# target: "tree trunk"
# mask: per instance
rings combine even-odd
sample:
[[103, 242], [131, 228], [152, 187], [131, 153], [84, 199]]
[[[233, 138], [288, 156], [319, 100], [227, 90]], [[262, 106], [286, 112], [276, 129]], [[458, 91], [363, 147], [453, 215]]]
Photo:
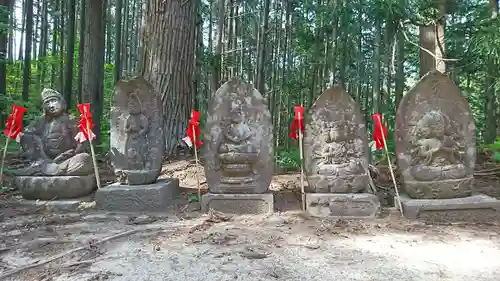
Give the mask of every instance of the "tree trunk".
[[85, 29], [86, 7], [86, 0], [81, 0], [80, 3], [80, 15], [79, 26], [80, 30], [79, 35], [79, 44], [78, 67], [78, 81], [77, 85], [78, 97], [78, 103], [83, 103], [83, 92], [82, 88], [83, 76], [83, 62], [84, 62], [83, 58], [85, 43]]
[[[22, 60], [23, 56], [23, 34], [25, 34], [26, 16], [26, 2], [30, 0], [25, 0], [23, 1], [22, 10], [22, 21], [20, 35], [20, 40], [18, 56], [18, 60]], [[32, 1], [31, 2], [32, 4]]]
[[[57, 35], [60, 31], [59, 24], [59, 16], [55, 15], [58, 13], [59, 7], [59, 1], [57, 0], [52, 0], [52, 13], [51, 13], [53, 20], [52, 31], [51, 54], [54, 59], [52, 60], [51, 65], [51, 87], [53, 88], [55, 87], [55, 83], [57, 67], [56, 61], [57, 53]], [[27, 0], [25, 1], [29, 1], [31, 0]], [[86, 0], [81, 0], [84, 1]]]
[[92, 114], [95, 127], [94, 133], [95, 133], [98, 141], [100, 141], [100, 123], [102, 111], [104, 84], [104, 70], [105, 48], [105, 14], [106, 0], [85, 0], [86, 9], [85, 16], [85, 46], [83, 51], [82, 100], [85, 103], [91, 103]]
[[26, 38], [24, 57], [23, 83], [23, 87], [22, 96], [23, 101], [29, 101], [29, 88], [31, 80], [31, 52], [33, 35], [33, 0], [26, 0], [26, 34], [25, 38]]
[[[4, 29], [0, 31], [0, 101], [6, 94], [6, 57], [8, 41], [7, 36], [8, 38], [8, 30]], [[13, 0], [0, 0], [0, 25], [8, 26], [9, 20], [10, 11], [9, 9], [11, 5], [9, 2]], [[0, 105], [0, 112], [4, 113], [4, 107], [2, 102]]]
[[[446, 73], [446, 68], [445, 61], [442, 60], [445, 54], [444, 38], [445, 26], [444, 5], [441, 4], [439, 8], [440, 10], [441, 16], [440, 20], [437, 21], [436, 25], [425, 26], [421, 26], [420, 29], [420, 76], [421, 77], [431, 70], [436, 69], [443, 73]], [[422, 50], [422, 48], [426, 49], [427, 51]], [[429, 54], [429, 50], [433, 55]]]
[[257, 65], [257, 69], [255, 85], [256, 89], [263, 95], [265, 95], [266, 88], [265, 87], [265, 68], [267, 53], [267, 35], [269, 22], [269, 18], [270, 0], [264, 0], [264, 5], [262, 13], [262, 25], [259, 38], [258, 54]]
[[185, 129], [192, 105], [194, 92], [193, 85], [193, 78], [195, 53], [196, 1], [172, 0], [168, 1], [158, 0], [149, 0], [144, 17], [146, 18], [142, 40], [145, 48], [146, 53], [139, 72], [151, 83], [162, 98], [165, 124], [166, 154], [172, 156], [177, 143], [185, 134]]
[[72, 89], [73, 85], [73, 76], [74, 56], [75, 34], [76, 9], [76, 0], [68, 0], [69, 19], [68, 26], [68, 35], [67, 46], [68, 44], [67, 52], [65, 68], [64, 96], [67, 104], [67, 107], [70, 108], [72, 103], [72, 99], [73, 93]]
[[380, 110], [380, 106], [381, 76], [381, 44], [382, 40], [381, 35], [381, 20], [377, 17], [375, 25], [375, 41], [373, 63], [374, 67], [373, 74], [373, 88], [372, 105], [372, 109], [374, 113], [378, 113]]
[[122, 23], [122, 18], [123, 0], [117, 0], [116, 4], [115, 25], [115, 44], [114, 53], [115, 51], [114, 58], [114, 79], [116, 83], [121, 77], [121, 57]]
[[395, 85], [395, 108], [397, 109], [401, 100], [403, 96], [404, 88], [405, 84], [404, 63], [405, 43], [405, 39], [402, 31], [398, 31], [397, 36], [396, 64]]
[[[9, 30], [14, 30], [17, 26], [16, 22], [14, 6], [15, 6], [15, 1], [13, 0], [3, 0], [9, 3], [8, 9], [9, 23]], [[14, 36], [7, 36], [8, 38], [8, 60], [12, 62], [14, 59], [14, 49], [13, 51], [14, 45]], [[22, 39], [22, 35], [21, 33], [21, 37]]]
[[213, 58], [212, 87], [212, 91], [215, 92], [220, 85], [222, 73], [222, 44], [224, 25], [225, 0], [218, 0], [218, 11], [217, 9], [218, 14], [217, 19], [218, 17], [217, 38], [216, 49]]

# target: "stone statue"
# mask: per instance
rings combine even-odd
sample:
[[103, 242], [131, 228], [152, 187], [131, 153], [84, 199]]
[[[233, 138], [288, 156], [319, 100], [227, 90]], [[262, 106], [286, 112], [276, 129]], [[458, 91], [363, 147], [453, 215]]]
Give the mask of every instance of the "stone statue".
[[[75, 140], [78, 130], [76, 118], [66, 113], [66, 104], [61, 94], [54, 90], [46, 89], [41, 92], [44, 114], [25, 128], [20, 140], [20, 145], [24, 156], [27, 161], [26, 167], [12, 171], [17, 177], [16, 181], [22, 191], [23, 196], [29, 199], [52, 199], [56, 197], [60, 199], [77, 197], [89, 194], [93, 191], [95, 183], [91, 154], [86, 153], [87, 142], [81, 144]], [[61, 178], [56, 182], [48, 177], [67, 176], [82, 183], [71, 186], [61, 186], [57, 184], [67, 184], [65, 178]], [[35, 183], [42, 181], [42, 188], [51, 189], [43, 191], [36, 187]], [[60, 191], [65, 187], [66, 191]]]
[[142, 77], [136, 77], [130, 80], [121, 80], [116, 84], [110, 115], [110, 133], [111, 161], [120, 184], [135, 185], [150, 184], [155, 182], [161, 172], [165, 142], [163, 130], [163, 105], [160, 96], [154, 89], [151, 84]]
[[453, 139], [453, 136], [446, 132], [447, 127], [446, 116], [439, 111], [432, 110], [424, 114], [413, 129], [411, 142], [412, 148], [411, 152], [412, 156], [412, 165], [409, 171], [414, 179], [421, 181], [435, 181], [451, 179], [459, 179], [467, 177], [467, 169], [463, 162], [465, 152], [463, 145]]
[[331, 88], [321, 95], [311, 108], [310, 115], [306, 120], [304, 139], [304, 156], [310, 192], [321, 193], [354, 193], [363, 192], [369, 184], [368, 171], [367, 135], [363, 117], [358, 106], [352, 98], [342, 88]]
[[205, 171], [209, 188], [211, 193], [267, 193], [272, 175], [272, 128], [270, 114], [260, 93], [251, 86], [237, 79], [233, 79], [221, 86], [212, 98], [206, 123], [204, 141], [206, 145], [204, 149], [205, 163]]
[[475, 127], [470, 108], [465, 98], [460, 95], [460, 89], [445, 75], [433, 70], [428, 74], [404, 97], [399, 106], [396, 118], [396, 130], [397, 134], [396, 147], [398, 166], [403, 176], [403, 185], [407, 194], [413, 199], [446, 199], [470, 196], [473, 180], [473, 172], [475, 160]]
[[129, 96], [128, 105], [128, 114], [125, 118], [126, 145], [126, 149], [129, 168], [139, 170], [145, 168], [145, 161], [144, 157], [147, 152], [147, 135], [149, 124], [148, 118], [142, 113], [142, 107], [141, 102], [135, 93], [131, 93]]
[[365, 119], [358, 105], [350, 95], [342, 87], [335, 87], [326, 90], [314, 103], [305, 119], [304, 146], [304, 161], [308, 184], [306, 188], [305, 204], [307, 213], [312, 216], [317, 217], [342, 218], [346, 219], [369, 218], [375, 217], [380, 210], [380, 203], [376, 195], [366, 192], [370, 182], [368, 171], [369, 160], [368, 155], [368, 143]]

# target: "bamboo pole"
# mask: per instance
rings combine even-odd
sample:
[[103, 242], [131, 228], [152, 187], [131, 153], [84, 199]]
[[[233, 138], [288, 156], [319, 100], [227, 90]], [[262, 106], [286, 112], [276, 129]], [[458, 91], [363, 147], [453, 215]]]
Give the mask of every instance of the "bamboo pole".
[[[15, 121], [15, 118], [13, 118], [10, 125], [8, 134], [6, 140], [3, 150], [0, 168], [0, 186], [3, 185], [3, 177], [5, 160], [7, 152], [8, 144], [9, 144], [12, 133], [12, 129]], [[13, 116], [16, 116], [18, 110], [14, 109], [13, 114]]]
[[[402, 204], [400, 198], [394, 173], [391, 161], [388, 150], [386, 141], [385, 136], [383, 132], [383, 128], [381, 128], [382, 130], [382, 135], [384, 146], [384, 147], [388, 161], [388, 163], [392, 179], [398, 203], [398, 206], [402, 216], [404, 215], [403, 212]], [[382, 124], [382, 120], [380, 120], [380, 116], [377, 116], [378, 119], [379, 117], [380, 124]]]
[[[91, 133], [90, 124], [87, 118], [85, 118], [86, 122], [87, 132], [88, 139], [91, 151], [91, 155], [92, 157], [95, 174], [95, 176], [97, 183], [98, 188], [100, 189], [101, 187], [99, 172], [97, 164], [97, 162], [93, 145], [92, 140]], [[84, 116], [88, 115], [87, 114], [87, 110], [85, 106], [84, 108]]]
[[303, 152], [303, 136], [301, 128], [301, 124], [303, 117], [300, 112], [298, 112], [299, 128], [298, 127], [299, 133], [299, 141], [300, 161], [300, 171], [301, 169], [300, 178], [301, 191], [302, 205], [302, 209], [305, 213], [306, 209], [306, 200], [304, 182], [304, 178], [303, 157], [304, 159]]
[[[193, 139], [193, 143], [196, 165], [196, 169], [198, 169], [199, 163], [197, 148], [196, 143], [196, 133], [195, 126], [190, 126], [192, 127]], [[198, 173], [196, 170], [195, 174], [197, 182], [197, 186], [198, 202], [201, 203], [201, 189], [199, 177]], [[191, 114], [191, 118], [193, 117]]]

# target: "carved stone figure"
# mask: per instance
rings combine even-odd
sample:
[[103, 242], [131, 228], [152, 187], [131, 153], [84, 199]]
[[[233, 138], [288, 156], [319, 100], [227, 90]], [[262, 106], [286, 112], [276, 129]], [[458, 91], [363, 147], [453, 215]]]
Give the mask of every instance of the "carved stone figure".
[[398, 165], [403, 177], [403, 185], [407, 194], [413, 199], [445, 199], [465, 197], [470, 195], [473, 182], [473, 173], [476, 153], [475, 142], [475, 126], [471, 111], [466, 99], [462, 97], [458, 88], [447, 76], [436, 71], [432, 71], [425, 76], [401, 101], [396, 118], [396, 130], [397, 134], [396, 147]]
[[128, 105], [128, 116], [125, 117], [126, 146], [126, 150], [129, 168], [137, 170], [144, 169], [145, 165], [145, 161], [144, 157], [147, 152], [147, 135], [149, 124], [148, 118], [142, 113], [142, 107], [141, 102], [135, 93], [131, 93], [129, 96]]
[[66, 114], [66, 104], [61, 94], [54, 90], [46, 89], [41, 92], [44, 114], [27, 126], [21, 137], [20, 142], [23, 154], [27, 161], [26, 167], [12, 172], [17, 176], [15, 184], [19, 186], [24, 197], [30, 199], [61, 199], [78, 197], [90, 194], [95, 187], [94, 173], [91, 156], [86, 152], [87, 142], [81, 144], [74, 139], [78, 132], [76, 117]]
[[267, 193], [272, 175], [272, 128], [270, 114], [260, 93], [251, 86], [237, 79], [233, 79], [221, 86], [211, 100], [205, 128], [204, 142], [205, 170], [208, 185], [211, 193]]
[[120, 183], [131, 185], [149, 184], [155, 182], [161, 172], [162, 159], [165, 143], [163, 130], [162, 105], [161, 99], [150, 84], [142, 77], [136, 77], [131, 80], [122, 80], [117, 83], [112, 103], [111, 114], [110, 136], [111, 150], [111, 161]]
[[369, 184], [368, 171], [368, 145], [365, 121], [356, 102], [341, 88], [330, 88], [320, 96], [312, 107], [306, 121], [304, 137], [304, 158], [309, 186], [309, 192], [320, 193], [356, 193], [363, 192]]

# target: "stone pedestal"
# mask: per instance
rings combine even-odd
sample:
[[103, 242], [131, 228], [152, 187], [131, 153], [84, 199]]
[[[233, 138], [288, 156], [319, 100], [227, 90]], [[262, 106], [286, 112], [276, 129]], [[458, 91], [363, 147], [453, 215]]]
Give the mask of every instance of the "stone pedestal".
[[272, 193], [254, 194], [220, 194], [208, 193], [202, 196], [202, 211], [207, 212], [210, 208], [220, 212], [235, 214], [259, 214], [272, 213], [274, 210], [274, 197]]
[[380, 211], [380, 203], [376, 195], [367, 193], [351, 194], [319, 193], [306, 193], [306, 209], [308, 214], [314, 217], [352, 219], [368, 219], [375, 218]]
[[404, 216], [410, 219], [424, 219], [426, 220], [451, 222], [456, 221], [483, 221], [487, 222], [496, 219], [500, 214], [500, 201], [496, 199], [483, 194], [476, 194], [468, 197], [449, 199], [412, 199], [405, 194], [400, 195]]
[[91, 195], [94, 190], [97, 189], [96, 179], [94, 173], [86, 176], [18, 176], [14, 178], [14, 186], [19, 189], [23, 198], [30, 200], [51, 200], [74, 199]]
[[110, 211], [141, 212], [155, 212], [164, 211], [171, 205], [173, 200], [179, 193], [179, 179], [162, 179], [152, 184], [144, 185], [123, 185], [119, 183], [115, 183], [98, 190], [95, 195], [96, 205], [98, 209]]
[[78, 212], [85, 209], [86, 210], [93, 208], [92, 204], [93, 200], [93, 196], [85, 196], [83, 197], [70, 199], [52, 200], [39, 200], [17, 199], [9, 199], [4, 202], [4, 204], [7, 208], [16, 209], [24, 209], [58, 213], [73, 212]]

